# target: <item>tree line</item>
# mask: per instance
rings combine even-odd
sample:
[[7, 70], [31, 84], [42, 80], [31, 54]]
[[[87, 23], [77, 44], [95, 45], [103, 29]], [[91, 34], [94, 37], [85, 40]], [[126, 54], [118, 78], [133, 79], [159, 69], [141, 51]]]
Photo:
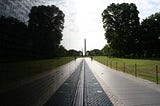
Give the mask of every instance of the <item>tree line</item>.
[[60, 46], [60, 42], [62, 39], [62, 33], [64, 26], [64, 20], [65, 14], [57, 7], [53, 5], [51, 6], [45, 6], [41, 5], [43, 6], [33, 6], [29, 14], [29, 18], [28, 25], [24, 24], [26, 23], [21, 22], [15, 18], [2, 16], [0, 18], [0, 57], [2, 60], [5, 59], [41, 59], [57, 57], [62, 56], [78, 56], [81, 54], [80, 51], [72, 50], [66, 50], [61, 44]]
[[132, 3], [125, 3], [119, 4], [112, 3], [111, 5], [107, 6], [107, 8], [103, 11], [102, 15], [103, 27], [105, 31], [105, 37], [107, 41], [107, 43], [101, 51], [103, 55], [119, 57], [144, 58], [160, 58], [160, 13], [157, 13], [153, 14], [145, 19], [141, 22], [140, 21], [138, 16], [139, 12], [137, 9], [136, 5]]

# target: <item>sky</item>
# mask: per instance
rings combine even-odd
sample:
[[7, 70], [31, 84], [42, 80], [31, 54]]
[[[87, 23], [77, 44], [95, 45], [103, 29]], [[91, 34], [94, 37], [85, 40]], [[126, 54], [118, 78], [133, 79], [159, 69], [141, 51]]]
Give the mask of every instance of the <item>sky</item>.
[[[84, 46], [84, 38], [86, 38], [87, 44], [87, 50], [100, 49], [102, 49], [107, 42], [104, 35], [104, 31], [103, 26], [101, 13], [102, 13], [104, 9], [105, 9], [112, 3], [124, 3], [122, 2], [129, 3], [135, 3], [139, 11], [139, 13], [140, 21], [141, 21], [152, 14], [160, 11], [160, 0], [64, 0], [65, 2], [58, 6], [64, 13], [65, 15], [65, 21], [63, 33], [63, 37], [61, 42], [61, 46], [62, 45], [67, 49], [83, 50]], [[52, 3], [53, 2], [49, 3], [52, 4]]]

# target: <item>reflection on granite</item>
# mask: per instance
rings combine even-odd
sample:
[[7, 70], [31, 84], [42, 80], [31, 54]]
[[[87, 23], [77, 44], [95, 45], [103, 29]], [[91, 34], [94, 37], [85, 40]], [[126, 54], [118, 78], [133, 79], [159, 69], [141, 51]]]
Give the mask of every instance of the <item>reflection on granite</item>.
[[0, 16], [11, 16], [16, 18], [26, 23], [27, 23], [28, 19], [28, 15], [32, 6], [45, 5], [50, 5], [52, 4], [57, 5], [61, 5], [62, 2], [63, 4], [63, 0], [0, 0]]

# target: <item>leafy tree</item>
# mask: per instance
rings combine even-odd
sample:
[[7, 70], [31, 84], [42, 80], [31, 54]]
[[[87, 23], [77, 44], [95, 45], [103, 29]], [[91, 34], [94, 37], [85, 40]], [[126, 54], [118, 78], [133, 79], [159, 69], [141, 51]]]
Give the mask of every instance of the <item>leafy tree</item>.
[[31, 11], [29, 15], [30, 20], [29, 18], [28, 28], [30, 33], [31, 33], [33, 42], [33, 54], [38, 58], [49, 58], [55, 56], [56, 56], [56, 50], [57, 50], [61, 40], [62, 40], [62, 31], [64, 27], [63, 25], [64, 23], [64, 16], [65, 16], [63, 12], [57, 7], [53, 5], [51, 6], [36, 6], [32, 7]]
[[142, 33], [142, 37], [144, 52], [146, 57], [160, 57], [160, 45], [159, 47], [160, 43], [160, 13], [157, 13], [153, 14], [144, 20], [142, 21], [141, 25]]
[[82, 55], [82, 51], [77, 51], [73, 49], [72, 49], [68, 51], [67, 54], [69, 56], [81, 56]]
[[65, 46], [60, 45], [57, 50], [56, 55], [57, 56], [67, 56], [67, 50], [63, 47]]
[[131, 3], [131, 4], [126, 3], [118, 4], [113, 3], [105, 9], [102, 14], [103, 25], [105, 32], [105, 36], [109, 45], [112, 49], [112, 55], [115, 56], [121, 57], [124, 56], [129, 56], [137, 53], [137, 48], [139, 44], [140, 41], [139, 40], [140, 36], [138, 32], [139, 26], [139, 20], [138, 13], [139, 13], [135, 4]]
[[23, 23], [16, 19], [12, 17], [6, 17], [2, 16], [1, 18], [0, 16], [0, 54], [1, 58], [9, 58], [7, 59], [16, 58], [23, 58], [28, 57], [29, 54], [30, 56], [30, 45], [29, 43], [30, 39], [28, 35], [27, 37], [27, 26]]
[[101, 50], [103, 55], [108, 56], [112, 55], [111, 54], [111, 47], [110, 49], [109, 45], [106, 44], [102, 49], [103, 50]]
[[101, 50], [97, 49], [92, 49], [94, 50], [87, 51], [88, 55], [91, 56], [98, 56], [102, 55], [102, 54]]

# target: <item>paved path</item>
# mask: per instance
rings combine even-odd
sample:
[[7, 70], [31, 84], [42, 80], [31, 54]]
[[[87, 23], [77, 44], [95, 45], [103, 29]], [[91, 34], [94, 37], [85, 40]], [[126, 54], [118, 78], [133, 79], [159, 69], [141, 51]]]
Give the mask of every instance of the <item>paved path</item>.
[[109, 98], [91, 71], [89, 67], [85, 61], [85, 59], [80, 58], [56, 69], [48, 73], [44, 73], [30, 80], [26, 81], [22, 81], [14, 87], [13, 85], [11, 88], [4, 89], [0, 89], [0, 106], [52, 106], [102, 106], [111, 106], [113, 105]]
[[133, 106], [160, 106], [160, 86], [153, 83], [149, 81], [138, 78], [135, 77], [121, 72], [116, 71], [99, 63], [95, 61], [93, 61], [91, 62], [89, 58], [86, 60], [89, 66], [96, 77], [100, 82], [107, 93], [111, 93], [114, 98], [117, 98], [121, 103], [118, 105]]
[[87, 106], [113, 106], [113, 105], [108, 96], [104, 91], [100, 84], [92, 72], [86, 61], [85, 62], [85, 70], [84, 68], [85, 72], [85, 88], [84, 93], [85, 91], [84, 96], [84, 105]]
[[[45, 105], [46, 106], [113, 106], [113, 105], [106, 93], [104, 91], [99, 83], [91, 71], [85, 60], [83, 60], [76, 71], [72, 74], [56, 92], [47, 102]], [[82, 81], [82, 83], [80, 82], [78, 81]]]
[[43, 106], [41, 105], [50, 106], [56, 105], [59, 106], [72, 106], [70, 105], [79, 106], [113, 106], [111, 105], [120, 106], [160, 106], [160, 85], [157, 85], [149, 81], [138, 78], [109, 68], [95, 61], [91, 61], [90, 58], [83, 58], [85, 59], [80, 58], [56, 69], [48, 73], [45, 73], [36, 77], [31, 80], [26, 81], [22, 82], [17, 86], [10, 88], [4, 89], [0, 89], [0, 106]]

